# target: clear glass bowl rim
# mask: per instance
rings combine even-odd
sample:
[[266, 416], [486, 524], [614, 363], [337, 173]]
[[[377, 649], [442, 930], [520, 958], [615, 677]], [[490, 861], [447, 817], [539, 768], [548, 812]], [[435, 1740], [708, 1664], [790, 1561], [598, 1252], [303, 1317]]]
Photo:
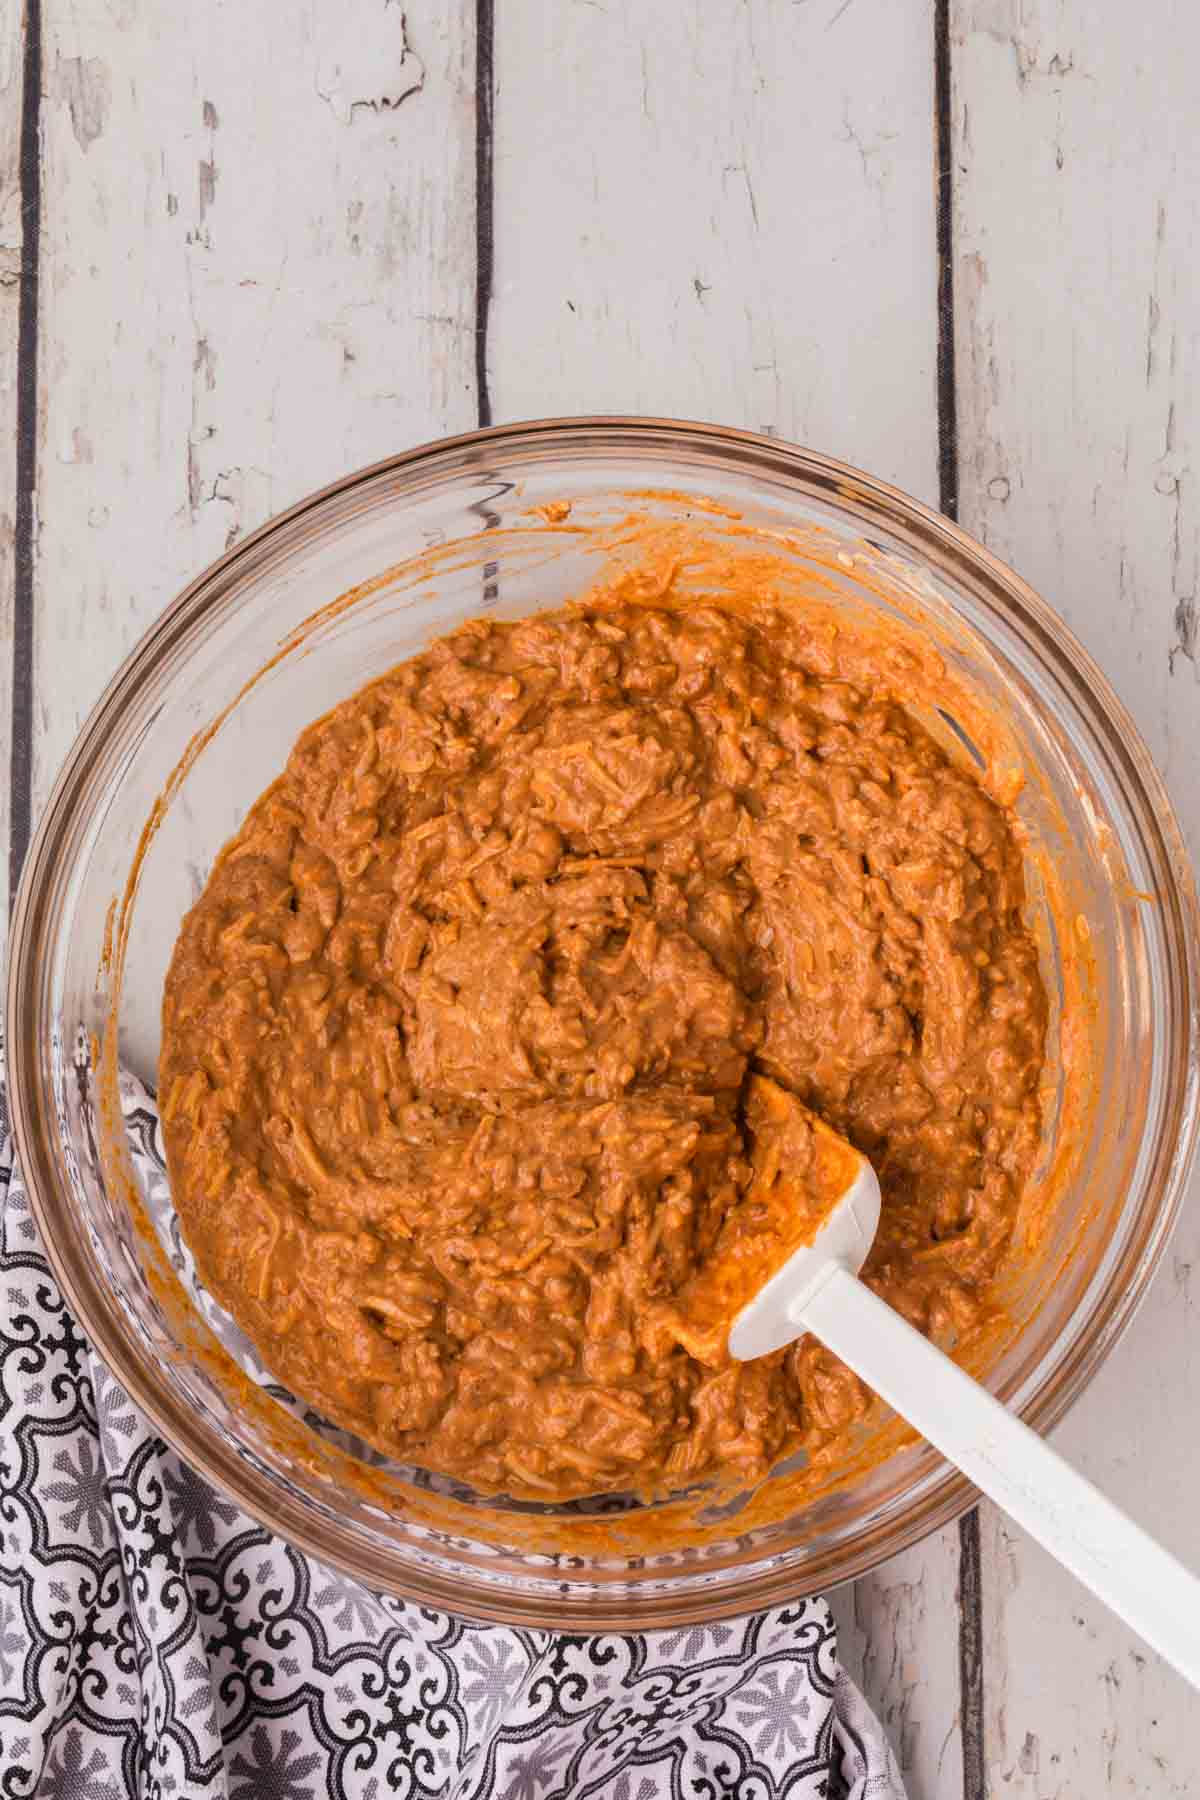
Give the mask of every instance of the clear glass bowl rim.
[[[1102, 672], [1049, 605], [1003, 562], [948, 518], [887, 483], [816, 451], [736, 428], [653, 417], [598, 415], [515, 422], [434, 440], [344, 476], [275, 516], [223, 554], [169, 603], [117, 670], [84, 724], [55, 782], [28, 854], [12, 915], [7, 1000], [7, 1052], [11, 1124], [42, 1246], [73, 1314], [102, 1358], [167, 1442], [261, 1522], [318, 1557], [350, 1566], [321, 1536], [319, 1522], [230, 1448], [196, 1431], [187, 1412], [155, 1383], [152, 1367], [136, 1357], [121, 1326], [119, 1306], [70, 1237], [55, 1228], [70, 1191], [56, 1170], [53, 1096], [45, 1079], [46, 1044], [42, 947], [53, 924], [84, 774], [119, 724], [126, 699], [168, 663], [177, 644], [261, 554], [314, 524], [322, 508], [381, 477], [428, 481], [431, 475], [530, 450], [684, 450], [788, 481], [814, 496], [829, 495], [863, 520], [899, 533], [930, 563], [971, 582], [1017, 621], [1027, 644], [1050, 666], [1103, 739], [1105, 752], [1142, 802], [1141, 829], [1151, 831], [1170, 950], [1171, 1012], [1178, 1028], [1168, 1075], [1178, 1136], [1153, 1181], [1121, 1272], [1062, 1363], [1020, 1406], [1025, 1421], [1043, 1433], [1060, 1420], [1127, 1329], [1150, 1284], [1178, 1215], [1200, 1127], [1200, 909], [1191, 864], [1167, 792], [1135, 723]], [[805, 1577], [809, 1590], [853, 1578], [965, 1512], [978, 1496], [967, 1480], [946, 1465], [906, 1512], [837, 1553], [837, 1566]], [[797, 1595], [796, 1571], [768, 1566], [727, 1572], [718, 1592], [649, 1602], [645, 1624], [678, 1624], [749, 1611]], [[451, 1578], [406, 1564], [403, 1577], [385, 1581], [382, 1570], [350, 1572], [427, 1604], [462, 1613], [464, 1597]], [[639, 1603], [615, 1598], [579, 1629], [620, 1629]], [[488, 1616], [535, 1624], [541, 1610], [489, 1594]]]

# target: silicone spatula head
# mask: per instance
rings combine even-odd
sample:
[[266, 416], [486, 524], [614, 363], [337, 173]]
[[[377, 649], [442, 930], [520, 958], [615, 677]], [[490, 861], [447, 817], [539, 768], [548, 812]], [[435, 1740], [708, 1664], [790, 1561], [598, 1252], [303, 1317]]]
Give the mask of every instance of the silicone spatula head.
[[792, 1094], [763, 1076], [752, 1078], [748, 1108], [754, 1133], [752, 1194], [758, 1195], [775, 1219], [796, 1221], [793, 1244], [738, 1312], [729, 1331], [728, 1351], [736, 1360], [749, 1360], [781, 1348], [803, 1333], [803, 1305], [835, 1265], [857, 1274], [871, 1247], [879, 1224], [881, 1200], [879, 1184], [871, 1163]]

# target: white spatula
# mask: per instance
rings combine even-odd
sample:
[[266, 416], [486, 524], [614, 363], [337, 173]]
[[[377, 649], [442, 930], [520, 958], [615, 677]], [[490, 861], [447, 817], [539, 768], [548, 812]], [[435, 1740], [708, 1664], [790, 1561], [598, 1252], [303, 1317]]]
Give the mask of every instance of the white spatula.
[[[881, 1199], [878, 1181], [869, 1161], [857, 1156], [857, 1170], [806, 1246], [796, 1250], [736, 1315], [727, 1342], [736, 1360], [752, 1360], [810, 1331], [979, 1488], [1086, 1585], [1186, 1679], [1200, 1689], [1200, 1580], [1098, 1491], [1032, 1431], [857, 1278], [878, 1228]], [[771, 1083], [771, 1106], [800, 1109], [813, 1129], [844, 1145], [820, 1120]]]

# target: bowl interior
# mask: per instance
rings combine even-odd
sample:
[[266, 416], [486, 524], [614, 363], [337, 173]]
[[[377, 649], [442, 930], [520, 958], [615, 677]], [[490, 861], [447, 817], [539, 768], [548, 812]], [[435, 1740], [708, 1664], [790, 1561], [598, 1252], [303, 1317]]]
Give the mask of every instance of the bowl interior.
[[172, 606], [114, 681], [64, 772], [31, 857], [14, 933], [9, 1015], [17, 1123], [39, 1220], [73, 1306], [101, 1352], [179, 1451], [275, 1528], [369, 1583], [466, 1613], [585, 1628], [719, 1616], [855, 1575], [965, 1505], [970, 1491], [928, 1448], [902, 1444], [886, 1418], [866, 1432], [855, 1472], [824, 1483], [786, 1471], [732, 1504], [692, 1495], [651, 1509], [612, 1500], [548, 1508], [491, 1498], [388, 1464], [288, 1399], [193, 1278], [130, 1076], [154, 1085], [162, 983], [180, 920], [250, 803], [279, 771], [299, 730], [374, 676], [482, 609], [509, 617], [565, 602], [639, 547], [630, 515], [740, 554], [764, 555], [844, 616], [934, 640], [948, 667], [945, 703], [927, 723], [962, 756], [977, 754], [979, 707], [1002, 721], [1013, 758], [1028, 775], [1016, 805], [1028, 842], [1029, 902], [1052, 1004], [1043, 1184], [1024, 1209], [1003, 1291], [1009, 1319], [991, 1347], [987, 1383], [1040, 1424], [1060, 1413], [1123, 1326], [1147, 1279], [1171, 1218], [1195, 1115], [1193, 896], [1166, 804], [1129, 726], [1081, 652], [1028, 591], [949, 528], [879, 485], [816, 458], [726, 432], [564, 427], [495, 433], [405, 458], [343, 484], [240, 545]]

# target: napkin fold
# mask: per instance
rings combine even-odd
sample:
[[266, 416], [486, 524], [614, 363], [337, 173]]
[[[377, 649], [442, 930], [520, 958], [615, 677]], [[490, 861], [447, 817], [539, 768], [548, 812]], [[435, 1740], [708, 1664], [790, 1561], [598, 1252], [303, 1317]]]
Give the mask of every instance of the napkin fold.
[[[836, 1626], [823, 1599], [806, 1599], [743, 1619], [673, 1631], [585, 1636], [478, 1625], [367, 1590], [268, 1533], [187, 1467], [160, 1440], [75, 1326], [41, 1251], [11, 1138], [0, 1043], [0, 1783], [7, 1800], [433, 1800], [716, 1800], [727, 1795], [764, 1800], [905, 1800], [899, 1769], [876, 1719], [838, 1662]], [[165, 1167], [152, 1097], [131, 1080], [121, 1096], [142, 1178], [165, 1192]]]

